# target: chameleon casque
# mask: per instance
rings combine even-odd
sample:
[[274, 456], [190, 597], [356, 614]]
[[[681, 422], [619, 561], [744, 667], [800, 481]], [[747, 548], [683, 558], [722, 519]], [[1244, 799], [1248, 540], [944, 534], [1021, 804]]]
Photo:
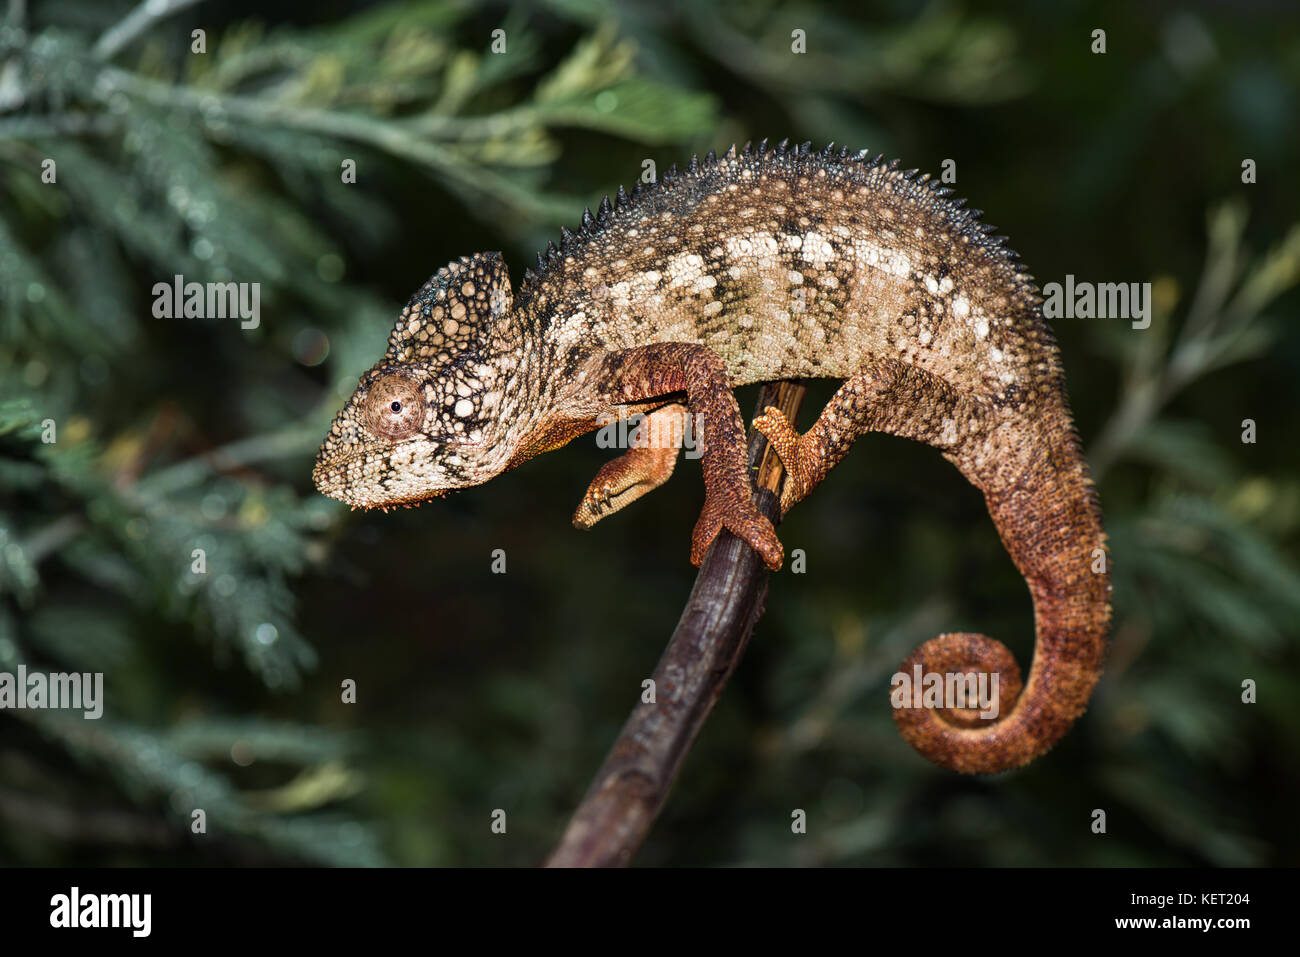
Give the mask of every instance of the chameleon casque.
[[[691, 559], [696, 565], [724, 526], [750, 544], [773, 570], [782, 567], [783, 551], [771, 523], [753, 506], [745, 458], [745, 427], [732, 387], [755, 382], [816, 376], [845, 380], [812, 427], [800, 436], [778, 410], [768, 409], [754, 424], [769, 437], [786, 470], [782, 514], [810, 493], [863, 432], [882, 431], [933, 445], [984, 494], [992, 520], [1032, 594], [1036, 624], [1035, 655], [1027, 683], [1005, 645], [977, 633], [945, 634], [924, 644], [902, 665], [902, 672], [999, 674], [1001, 714], [980, 719], [975, 709], [902, 708], [894, 713], [903, 736], [928, 759], [959, 772], [996, 772], [1020, 766], [1048, 750], [1083, 712], [1101, 672], [1110, 618], [1110, 587], [1099, 506], [1071, 418], [1057, 346], [1041, 315], [1041, 297], [1013, 251], [944, 187], [866, 154], [764, 144], [699, 160], [584, 214], [581, 228], [540, 254], [515, 295], [500, 253], [483, 253], [450, 263], [418, 290], [396, 322], [384, 358], [364, 375], [324, 441], [313, 473], [319, 490], [356, 507], [404, 506], [483, 482], [624, 414], [643, 412], [654, 429], [691, 414], [702, 426], [705, 503], [693, 533]], [[633, 448], [600, 469], [577, 509], [573, 524], [586, 529], [669, 479], [680, 449], [664, 444]]]

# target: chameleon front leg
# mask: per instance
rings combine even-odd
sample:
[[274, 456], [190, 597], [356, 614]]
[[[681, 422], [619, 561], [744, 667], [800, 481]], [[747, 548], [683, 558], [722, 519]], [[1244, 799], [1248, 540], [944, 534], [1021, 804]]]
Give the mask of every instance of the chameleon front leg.
[[634, 403], [673, 393], [685, 393], [687, 407], [701, 426], [702, 462], [707, 499], [692, 534], [691, 562], [700, 565], [708, 548], [724, 527], [742, 539], [758, 552], [770, 569], [780, 569], [784, 552], [770, 521], [754, 505], [745, 454], [745, 428], [722, 358], [705, 346], [692, 343], [673, 342], [652, 344], [608, 354], [601, 361], [595, 380], [601, 384], [603, 401], [612, 406]]
[[636, 443], [626, 452], [602, 466], [588, 488], [573, 517], [573, 523], [577, 528], [586, 529], [666, 482], [674, 472], [682, 442], [688, 410], [680, 403], [670, 403], [645, 415], [638, 429]]
[[924, 370], [897, 360], [878, 360], [866, 370], [845, 381], [807, 432], [798, 434], [780, 410], [769, 407], [753, 424], [769, 438], [787, 473], [781, 505], [783, 515], [811, 492], [845, 456], [858, 437], [870, 431], [881, 431], [922, 441], [948, 453], [982, 429], [986, 407], [954, 390], [947, 382]]

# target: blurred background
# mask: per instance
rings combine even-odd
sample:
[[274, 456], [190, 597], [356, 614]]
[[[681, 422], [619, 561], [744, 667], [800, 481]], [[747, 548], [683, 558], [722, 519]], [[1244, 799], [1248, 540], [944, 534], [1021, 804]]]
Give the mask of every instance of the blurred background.
[[[1050, 755], [1000, 778], [962, 778], [924, 762], [897, 736], [888, 702], [888, 679], [911, 649], [940, 631], [977, 630], [1003, 639], [1027, 668], [1032, 651], [1032, 605], [975, 491], [931, 448], [869, 436], [780, 530], [786, 548], [807, 551], [807, 574], [774, 576], [766, 615], [636, 862], [647, 865], [1272, 865], [1298, 862], [1300, 518], [1296, 431], [1300, 22], [1292, 3], [890, 3], [836, 7], [798, 2], [287, 3], [3, 1], [0, 25], [0, 670], [104, 672], [107, 707], [98, 722], [55, 711], [0, 711], [0, 862], [12, 865], [536, 865], [554, 844], [662, 651], [693, 581], [688, 537], [704, 495], [697, 462], [685, 460], [669, 485], [584, 534], [568, 518], [607, 453], [590, 436], [481, 487], [409, 512], [352, 514], [311, 487], [314, 450], [412, 292], [452, 257], [502, 249], [517, 285], [539, 249], [653, 159], [661, 171], [693, 154], [765, 137], [867, 148], [937, 175], [953, 159], [957, 190], [1003, 232], [1039, 281], [1152, 282], [1155, 314], [1144, 332], [1121, 320], [1058, 319], [1054, 325], [1112, 542], [1116, 613], [1109, 667], [1088, 714]], [[174, 277], [260, 283], [262, 321], [154, 319], [152, 287]], [[805, 426], [834, 384], [816, 383], [803, 410]], [[809, 835], [791, 837], [791, 809], [808, 811]], [[495, 808], [507, 810], [507, 835], [490, 833]], [[1092, 809], [1107, 811], [1107, 834], [1091, 833]], [[208, 833], [191, 833], [192, 809], [205, 809]], [[491, 574], [492, 550], [505, 549], [507, 573]], [[791, 53], [791, 31], [806, 31], [807, 53]], [[1241, 703], [1244, 680], [1258, 683], [1258, 703]]]

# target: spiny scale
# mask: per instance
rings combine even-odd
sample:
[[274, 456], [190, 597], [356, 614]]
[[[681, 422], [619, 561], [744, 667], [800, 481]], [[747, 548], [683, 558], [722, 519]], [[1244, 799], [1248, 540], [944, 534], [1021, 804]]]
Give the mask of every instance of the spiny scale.
[[[786, 138], [773, 147], [764, 138], [756, 145], [747, 142], [739, 152], [734, 144], [723, 154], [722, 160], [730, 162], [748, 160], [784, 164], [801, 161], [837, 164], [860, 176], [882, 167], [905, 182], [926, 188], [933, 197], [946, 203], [954, 224], [986, 249], [1000, 251], [1010, 259], [1020, 259], [1019, 255], [1006, 247], [1007, 237], [993, 233], [997, 227], [980, 221], [982, 210], [967, 207], [965, 198], [953, 196], [953, 190], [918, 169], [900, 170], [897, 157], [886, 162], [882, 153], [869, 158], [868, 150], [850, 151], [846, 145], [836, 148], [833, 142], [815, 151], [810, 141], [791, 146]], [[637, 217], [641, 208], [657, 193], [683, 187], [688, 181], [702, 177], [719, 164], [719, 157], [711, 150], [702, 158], [693, 153], [684, 171], [674, 164], [650, 185], [636, 180], [630, 193], [620, 184], [612, 202], [608, 195], [604, 196], [595, 214], [585, 209], [577, 232], [562, 226], [559, 246], [549, 243], [544, 253], [538, 253], [538, 266], [524, 277], [534, 283], [544, 280], [548, 269], [575, 251], [575, 243], [593, 238], [618, 217]], [[1024, 273], [1022, 280], [1036, 291], [1030, 276]]]

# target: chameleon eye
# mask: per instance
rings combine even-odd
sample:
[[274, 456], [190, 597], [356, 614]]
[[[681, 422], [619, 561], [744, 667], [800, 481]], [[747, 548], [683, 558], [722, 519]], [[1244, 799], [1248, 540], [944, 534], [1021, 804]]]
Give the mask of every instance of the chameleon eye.
[[417, 433], [423, 422], [425, 405], [421, 387], [416, 381], [402, 374], [391, 373], [381, 377], [370, 386], [364, 405], [364, 421], [368, 429], [378, 435], [392, 439], [406, 438]]

